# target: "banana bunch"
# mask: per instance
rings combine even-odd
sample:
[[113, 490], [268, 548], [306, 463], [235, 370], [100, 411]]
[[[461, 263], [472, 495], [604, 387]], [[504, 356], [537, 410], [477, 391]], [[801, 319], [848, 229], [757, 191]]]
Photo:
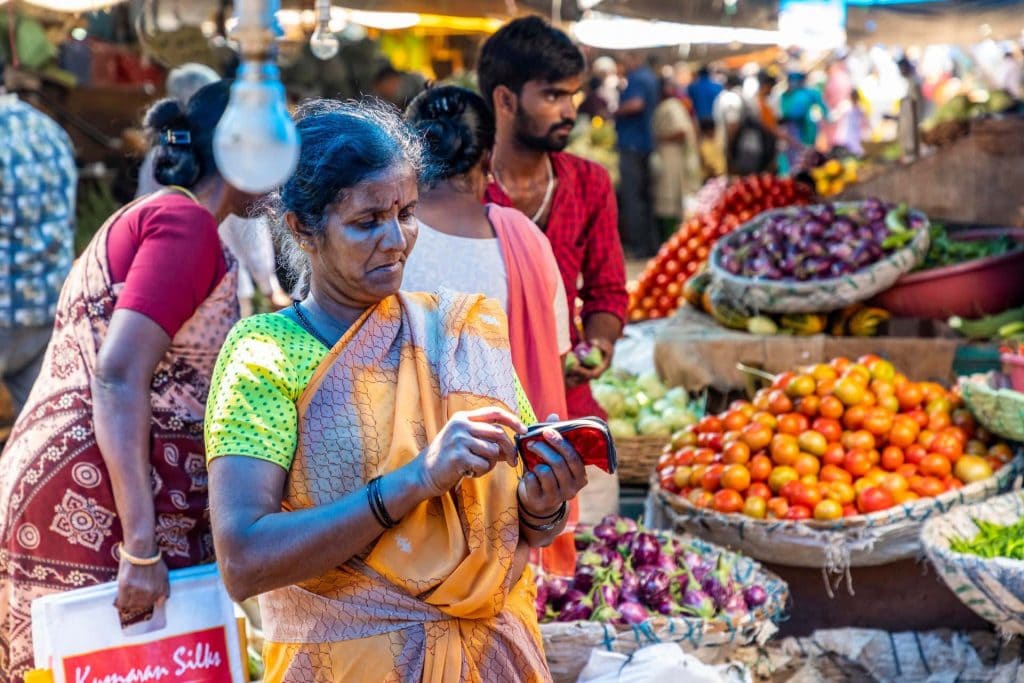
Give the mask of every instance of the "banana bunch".
[[853, 157], [842, 160], [832, 159], [817, 167], [810, 170], [810, 174], [815, 183], [817, 193], [824, 197], [839, 195], [847, 186], [857, 182], [859, 162]]
[[1024, 307], [1005, 310], [998, 314], [990, 315], [975, 319], [964, 319], [958, 316], [954, 316], [948, 320], [949, 326], [965, 337], [978, 340], [993, 339], [1003, 339], [1013, 341], [1024, 341]]

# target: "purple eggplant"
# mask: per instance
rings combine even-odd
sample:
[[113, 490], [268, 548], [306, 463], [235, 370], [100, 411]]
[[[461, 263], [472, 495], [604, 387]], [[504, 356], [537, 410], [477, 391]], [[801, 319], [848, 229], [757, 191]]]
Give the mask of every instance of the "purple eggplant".
[[572, 582], [572, 588], [583, 593], [589, 593], [600, 577], [601, 571], [597, 568], [585, 565], [583, 566], [578, 566], [574, 575]]
[[556, 610], [561, 609], [564, 605], [568, 598], [568, 594], [570, 591], [570, 583], [568, 579], [561, 577], [550, 577], [546, 582], [546, 587], [548, 600]]
[[754, 584], [746, 588], [743, 594], [747, 605], [751, 608], [756, 608], [766, 603], [768, 598], [766, 591], [761, 585]]
[[627, 624], [639, 624], [645, 621], [649, 618], [649, 614], [646, 608], [642, 605], [635, 601], [626, 602], [620, 603], [618, 610], [623, 621]]
[[606, 583], [599, 586], [597, 593], [599, 602], [607, 606], [615, 607], [619, 604], [621, 597], [620, 588], [611, 583]]
[[608, 524], [603, 522], [592, 529], [595, 537], [605, 544], [611, 547], [615, 547], [619, 542], [619, 537], [614, 524]]
[[581, 594], [570, 599], [560, 611], [558, 621], [564, 622], [589, 620], [593, 613], [593, 604], [591, 599]]
[[630, 544], [630, 555], [632, 556], [634, 565], [639, 566], [653, 566], [657, 564], [661, 554], [661, 549], [659, 540], [656, 535], [646, 532], [636, 533]]
[[600, 605], [593, 610], [590, 620], [605, 623], [620, 623], [622, 620], [621, 614], [614, 607], [607, 605]]
[[686, 591], [683, 595], [680, 606], [684, 613], [704, 619], [712, 619], [716, 613], [716, 608], [714, 600], [704, 591], [699, 589]]
[[659, 570], [655, 570], [647, 575], [640, 583], [640, 592], [641, 596], [647, 604], [651, 604], [659, 600], [663, 597], [669, 595], [670, 582], [668, 576], [663, 572]]

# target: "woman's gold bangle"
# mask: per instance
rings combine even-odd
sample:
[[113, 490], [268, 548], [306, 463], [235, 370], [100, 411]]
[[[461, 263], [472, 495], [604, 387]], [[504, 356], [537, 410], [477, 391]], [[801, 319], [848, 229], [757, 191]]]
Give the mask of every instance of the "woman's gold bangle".
[[142, 567], [155, 565], [162, 560], [162, 550], [158, 548], [155, 556], [148, 558], [142, 558], [134, 556], [125, 549], [123, 541], [118, 544], [118, 552], [120, 557], [124, 559], [130, 564]]

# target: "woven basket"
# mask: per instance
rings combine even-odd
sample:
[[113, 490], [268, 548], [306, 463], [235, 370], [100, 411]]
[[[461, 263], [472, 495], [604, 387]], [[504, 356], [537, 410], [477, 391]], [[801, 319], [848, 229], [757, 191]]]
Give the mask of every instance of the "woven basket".
[[724, 618], [710, 621], [694, 618], [654, 617], [636, 626], [618, 626], [587, 621], [544, 623], [540, 625], [546, 657], [555, 683], [573, 683], [588, 660], [592, 649], [600, 648], [625, 654], [629, 654], [644, 646], [657, 643], [674, 642], [686, 651], [697, 655], [704, 661], [716, 661], [733, 649], [754, 644], [763, 645], [777, 630], [776, 624], [783, 619], [789, 602], [789, 588], [783, 580], [754, 561], [694, 537], [675, 535], [704, 553], [709, 552], [735, 562], [732, 572], [743, 583], [756, 582], [765, 588], [769, 598], [765, 604], [739, 620]]
[[[924, 223], [909, 244], [871, 265], [848, 276], [800, 282], [766, 280], [733, 275], [721, 266], [723, 247], [737, 234], [756, 230], [771, 217], [778, 214], [793, 215], [807, 207], [798, 207], [762, 213], [726, 238], [717, 242], [710, 255], [709, 265], [714, 287], [723, 293], [726, 299], [743, 308], [758, 313], [814, 313], [827, 312], [866, 300], [890, 288], [900, 277], [914, 268], [923, 260], [929, 248], [930, 240], [927, 218], [922, 214], [914, 212]], [[833, 205], [839, 208], [858, 206], [857, 202], [839, 202]]]
[[618, 469], [619, 479], [622, 484], [640, 486], [646, 485], [656, 467], [658, 459], [664, 451], [667, 441], [664, 437], [642, 436], [616, 439], [615, 444], [618, 462]]
[[759, 520], [739, 514], [726, 514], [693, 506], [688, 500], [661, 489], [652, 477], [651, 494], [666, 507], [664, 511], [677, 529], [695, 534], [759, 560], [784, 566], [823, 568], [833, 571], [843, 571], [849, 567], [876, 566], [914, 557], [919, 553], [921, 523], [961, 505], [980, 502], [1008, 490], [1017, 476], [1024, 470], [1024, 455], [1019, 453], [1014, 459], [989, 478], [933, 498], [925, 498], [875, 513], [828, 521]]
[[1010, 389], [995, 389], [988, 385], [987, 378], [979, 380], [962, 378], [960, 384], [960, 390], [966, 404], [981, 424], [994, 433], [1006, 438], [1018, 441], [1024, 441], [1024, 394]]
[[1024, 493], [1015, 492], [975, 505], [960, 507], [944, 515], [929, 520], [924, 526], [921, 539], [924, 550], [947, 585], [962, 602], [980, 616], [992, 623], [1004, 634], [1024, 634], [1024, 561], [1002, 558], [989, 559], [954, 552], [950, 548], [950, 540], [955, 537], [971, 538], [979, 531], [972, 520], [977, 519], [1002, 524], [1012, 524], [1024, 516]]

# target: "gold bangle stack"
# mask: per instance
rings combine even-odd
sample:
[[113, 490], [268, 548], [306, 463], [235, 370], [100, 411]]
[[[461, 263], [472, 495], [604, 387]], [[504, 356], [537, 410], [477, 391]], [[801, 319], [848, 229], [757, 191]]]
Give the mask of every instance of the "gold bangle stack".
[[154, 565], [161, 561], [162, 557], [162, 550], [158, 548], [155, 556], [147, 558], [142, 558], [134, 556], [125, 549], [123, 541], [117, 545], [119, 557], [131, 564], [135, 566], [145, 567]]

